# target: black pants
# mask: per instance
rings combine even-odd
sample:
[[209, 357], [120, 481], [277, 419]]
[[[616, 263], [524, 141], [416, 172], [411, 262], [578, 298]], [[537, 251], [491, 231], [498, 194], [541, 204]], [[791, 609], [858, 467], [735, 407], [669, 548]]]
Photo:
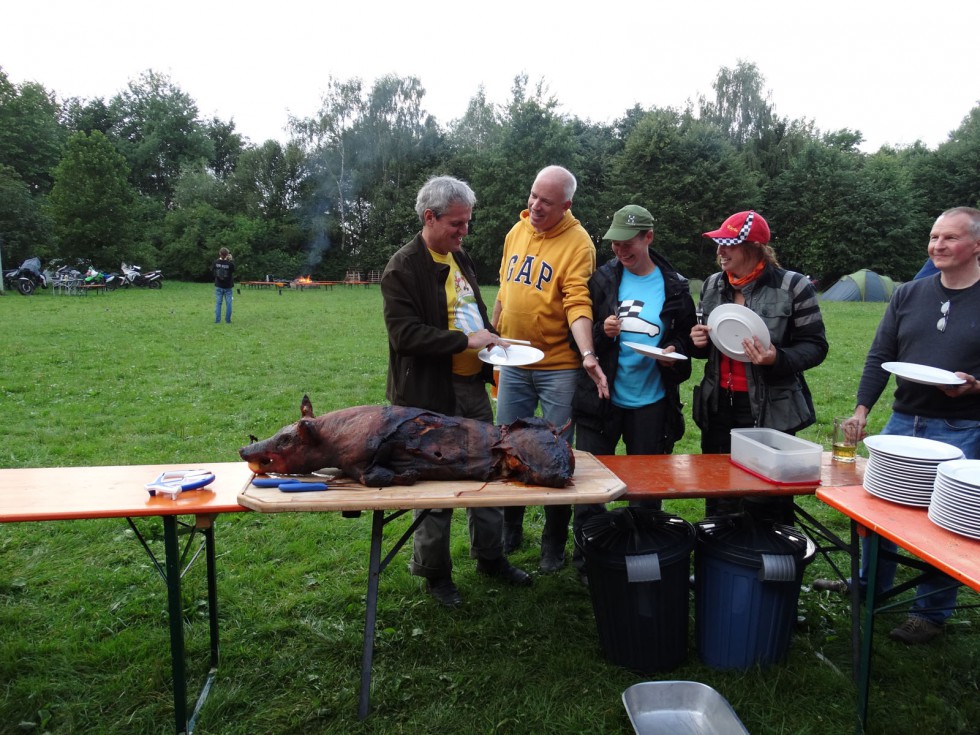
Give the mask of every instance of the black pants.
[[[717, 411], [709, 414], [707, 428], [701, 432], [701, 449], [703, 454], [731, 453], [731, 428], [752, 428], [755, 424], [747, 392], [737, 391], [721, 391]], [[795, 523], [793, 496], [749, 496], [741, 498], [725, 498], [705, 499], [705, 516], [726, 515], [739, 512], [746, 512], [756, 519], [790, 525]]]
[[[649, 405], [633, 409], [627, 409], [614, 406], [600, 428], [582, 423], [576, 423], [576, 449], [589, 452], [595, 455], [614, 455], [621, 437], [624, 441], [628, 455], [665, 454], [664, 426], [669, 403], [665, 399]], [[573, 531], [577, 534], [578, 530], [587, 520], [607, 510], [605, 504], [579, 504], [574, 506]], [[663, 501], [658, 500], [630, 501], [631, 506], [660, 509]], [[576, 543], [573, 555], [573, 564], [581, 571], [584, 567], [584, 558]]]

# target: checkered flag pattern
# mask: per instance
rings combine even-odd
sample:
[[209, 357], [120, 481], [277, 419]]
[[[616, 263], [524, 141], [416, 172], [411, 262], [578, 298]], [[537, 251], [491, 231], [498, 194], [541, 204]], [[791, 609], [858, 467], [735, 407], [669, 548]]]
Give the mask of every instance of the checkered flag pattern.
[[745, 221], [736, 238], [712, 238], [718, 245], [729, 246], [739, 245], [744, 242], [750, 231], [754, 217], [754, 213], [750, 212], [746, 217]]
[[623, 319], [630, 317], [639, 317], [642, 311], [645, 302], [633, 299], [629, 299], [620, 303], [618, 311], [618, 318]]

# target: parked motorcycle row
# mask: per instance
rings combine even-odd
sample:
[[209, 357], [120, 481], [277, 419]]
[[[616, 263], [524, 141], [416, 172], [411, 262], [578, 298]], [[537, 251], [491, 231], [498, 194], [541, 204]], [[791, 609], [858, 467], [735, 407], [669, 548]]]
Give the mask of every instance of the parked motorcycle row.
[[35, 257], [24, 261], [19, 268], [4, 271], [3, 278], [5, 288], [17, 291], [23, 295], [32, 295], [38, 287], [45, 288], [51, 287], [69, 293], [78, 291], [81, 287], [104, 286], [107, 291], [134, 286], [155, 289], [162, 289], [163, 279], [162, 271], [154, 270], [144, 273], [139, 265], [121, 264], [121, 272], [107, 272], [101, 271], [83, 261], [61, 265], [55, 271], [41, 270], [41, 260]]

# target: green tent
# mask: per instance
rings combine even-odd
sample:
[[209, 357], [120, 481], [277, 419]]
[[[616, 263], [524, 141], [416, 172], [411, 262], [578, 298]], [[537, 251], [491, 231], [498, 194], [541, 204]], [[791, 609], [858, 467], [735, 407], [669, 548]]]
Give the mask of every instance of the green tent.
[[868, 269], [862, 269], [848, 275], [843, 276], [820, 296], [821, 301], [859, 301], [886, 302], [890, 300], [895, 288], [895, 284], [893, 280]]

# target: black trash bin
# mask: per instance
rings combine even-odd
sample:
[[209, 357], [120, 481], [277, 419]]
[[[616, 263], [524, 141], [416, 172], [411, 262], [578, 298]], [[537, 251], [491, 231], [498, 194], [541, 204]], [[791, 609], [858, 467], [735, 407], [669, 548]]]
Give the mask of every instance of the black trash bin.
[[683, 519], [655, 509], [623, 507], [591, 517], [577, 532], [575, 541], [583, 553], [600, 644], [604, 656], [611, 662], [640, 673], [672, 670], [683, 662], [687, 653], [689, 606], [689, 563], [695, 540], [695, 528]]
[[790, 526], [756, 520], [746, 513], [706, 519], [697, 524], [697, 544], [695, 552], [695, 635], [700, 658], [706, 664], [717, 669], [746, 669], [756, 665], [765, 666], [786, 661], [797, 618], [797, 607], [804, 569], [815, 556], [815, 546], [802, 532]]

